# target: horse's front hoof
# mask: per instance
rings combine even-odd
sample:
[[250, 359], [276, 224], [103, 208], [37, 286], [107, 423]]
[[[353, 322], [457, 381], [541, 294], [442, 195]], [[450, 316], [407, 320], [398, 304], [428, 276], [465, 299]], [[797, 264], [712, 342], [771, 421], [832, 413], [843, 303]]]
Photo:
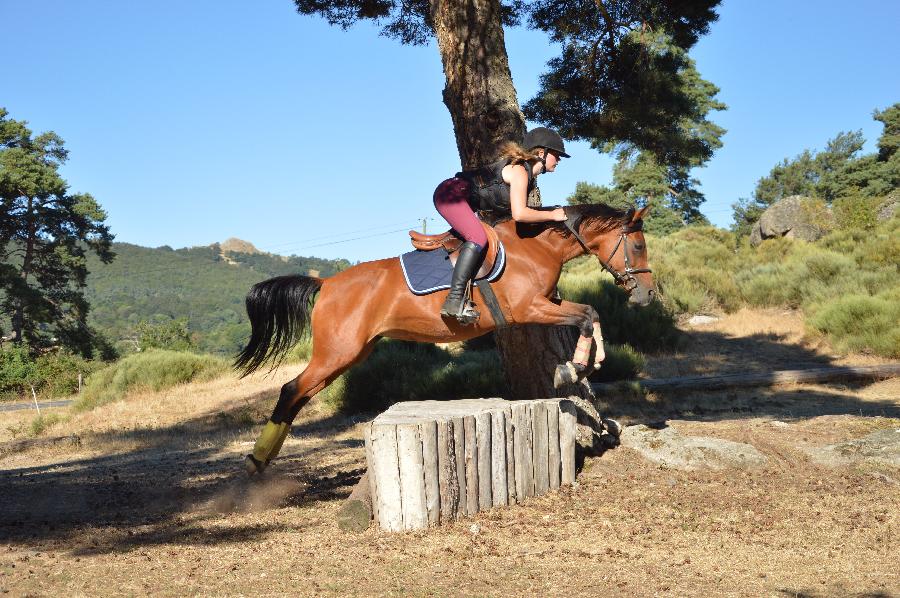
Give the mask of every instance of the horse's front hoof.
[[565, 362], [567, 363], [558, 365], [554, 374], [554, 387], [558, 389], [563, 386], [577, 383], [578, 379], [578, 373], [573, 362]]
[[252, 454], [248, 454], [244, 461], [245, 469], [249, 476], [252, 476], [263, 473], [266, 467], [266, 465], [254, 458]]

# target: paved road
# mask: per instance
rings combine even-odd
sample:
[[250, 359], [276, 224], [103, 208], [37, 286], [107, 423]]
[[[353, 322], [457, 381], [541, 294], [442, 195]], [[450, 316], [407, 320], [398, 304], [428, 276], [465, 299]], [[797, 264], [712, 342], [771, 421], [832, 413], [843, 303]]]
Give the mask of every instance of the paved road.
[[[10, 411], [28, 409], [34, 409], [34, 402], [22, 403], [0, 404], [0, 412], [5, 411]], [[72, 400], [61, 400], [57, 401], [52, 401], [38, 402], [39, 409], [42, 409], [56, 407], [61, 407], [69, 405], [74, 402]]]

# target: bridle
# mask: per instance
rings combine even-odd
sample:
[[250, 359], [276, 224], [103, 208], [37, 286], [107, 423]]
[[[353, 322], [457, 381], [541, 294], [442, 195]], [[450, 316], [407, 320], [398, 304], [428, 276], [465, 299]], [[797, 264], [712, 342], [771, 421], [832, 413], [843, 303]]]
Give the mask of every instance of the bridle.
[[[573, 235], [582, 247], [586, 254], [592, 254], [597, 258], [602, 268], [612, 275], [616, 284], [623, 287], [626, 291], [630, 292], [636, 288], [638, 283], [633, 274], [646, 273], [652, 273], [650, 268], [632, 268], [629, 261], [628, 242], [628, 235], [642, 230], [642, 223], [639, 219], [637, 226], [622, 225], [619, 238], [608, 258], [604, 261], [598, 254], [594, 254], [578, 231], [581, 217], [575, 219], [569, 218], [564, 223], [566, 227]], [[624, 271], [620, 272], [613, 268], [609, 264], [621, 245], [623, 249], [625, 267]]]

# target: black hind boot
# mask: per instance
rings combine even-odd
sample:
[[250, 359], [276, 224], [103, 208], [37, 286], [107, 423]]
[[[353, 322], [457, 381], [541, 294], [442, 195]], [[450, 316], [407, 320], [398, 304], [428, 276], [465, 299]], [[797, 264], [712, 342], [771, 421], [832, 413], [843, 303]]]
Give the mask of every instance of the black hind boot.
[[441, 315], [455, 318], [463, 324], [473, 323], [478, 317], [478, 312], [467, 305], [466, 296], [466, 288], [469, 282], [474, 276], [482, 261], [482, 246], [467, 240], [460, 248], [456, 263], [452, 274], [449, 294], [441, 309]]

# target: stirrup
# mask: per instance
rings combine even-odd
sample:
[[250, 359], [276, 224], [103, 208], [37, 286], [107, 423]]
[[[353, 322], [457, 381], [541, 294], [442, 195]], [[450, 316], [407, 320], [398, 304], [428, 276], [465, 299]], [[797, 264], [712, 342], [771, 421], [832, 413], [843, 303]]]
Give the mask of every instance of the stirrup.
[[475, 308], [473, 303], [465, 299], [459, 312], [455, 317], [460, 324], [465, 325], [470, 325], [476, 323], [480, 317], [480, 312]]

